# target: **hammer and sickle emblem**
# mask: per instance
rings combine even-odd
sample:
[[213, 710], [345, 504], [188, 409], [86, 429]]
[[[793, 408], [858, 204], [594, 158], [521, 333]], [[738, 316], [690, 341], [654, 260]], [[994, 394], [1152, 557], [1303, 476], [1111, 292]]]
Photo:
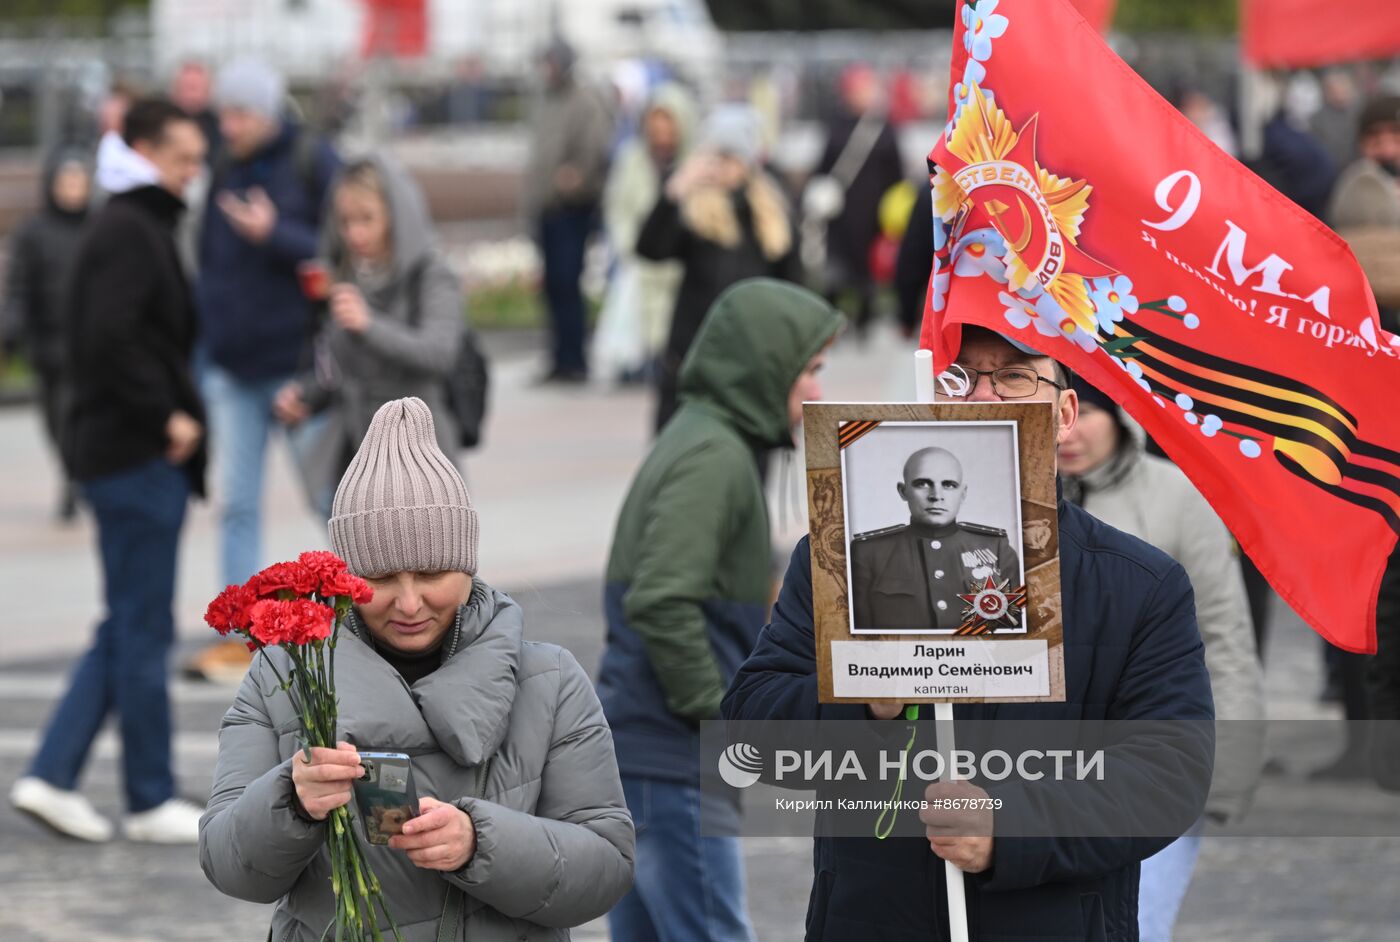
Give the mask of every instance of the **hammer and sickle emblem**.
[[1021, 231], [1020, 236], [1012, 239], [1003, 216], [1011, 209], [1007, 204], [998, 199], [992, 199], [986, 205], [986, 210], [993, 218], [998, 228], [1008, 240], [1008, 247], [1018, 255], [1024, 252], [1030, 242], [1032, 231], [1032, 226], [1030, 214], [1025, 204], [1024, 198], [1018, 195], [1016, 201], [1021, 214]]

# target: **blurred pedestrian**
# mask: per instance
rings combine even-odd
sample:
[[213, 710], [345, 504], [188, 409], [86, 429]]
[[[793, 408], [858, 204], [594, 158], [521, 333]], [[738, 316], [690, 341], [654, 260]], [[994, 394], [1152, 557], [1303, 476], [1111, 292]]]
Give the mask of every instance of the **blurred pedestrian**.
[[[569, 653], [555, 645], [527, 640], [521, 607], [478, 577], [478, 516], [456, 467], [438, 448], [433, 415], [422, 401], [410, 398], [386, 403], [377, 412], [335, 496], [330, 545], [373, 589], [373, 599], [351, 611], [334, 654], [342, 736], [348, 741], [411, 754], [420, 813], [382, 848], [370, 849], [386, 903], [407, 938], [493, 942], [568, 939], [567, 928], [600, 917], [622, 896], [632, 879], [634, 828], [626, 813], [610, 736], [588, 676]], [[268, 936], [298, 942], [324, 940], [335, 915], [325, 821], [331, 811], [352, 801], [351, 783], [365, 771], [354, 744], [304, 750], [285, 731], [300, 721], [293, 701], [276, 681], [291, 667], [286, 653], [271, 648], [250, 672], [222, 723], [210, 810], [201, 826], [200, 857], [204, 872], [219, 890], [241, 899], [276, 903]]]
[[884, 193], [904, 180], [903, 163], [894, 129], [887, 118], [878, 75], [867, 65], [852, 65], [843, 72], [840, 80], [841, 112], [830, 121], [824, 152], [814, 172], [819, 180], [832, 180], [840, 189], [840, 208], [826, 221], [826, 261], [819, 271], [828, 297], [836, 303], [846, 304], [858, 334], [864, 333], [875, 314], [876, 286], [871, 273], [871, 254], [880, 233], [879, 207]]
[[1379, 306], [1383, 325], [1392, 332], [1400, 328], [1396, 314], [1400, 307], [1400, 247], [1400, 96], [1383, 95], [1369, 101], [1361, 113], [1357, 130], [1359, 158], [1343, 171], [1333, 192], [1327, 221], [1350, 244], [1369, 280]]
[[[1360, 115], [1357, 130], [1358, 159], [1343, 172], [1334, 191], [1328, 222], [1350, 245], [1369, 280], [1384, 328], [1393, 332], [1400, 330], [1400, 96], [1382, 95], [1367, 102]], [[1329, 675], [1328, 692], [1339, 693], [1347, 722], [1347, 737], [1340, 757], [1312, 774], [1321, 779], [1347, 779], [1367, 776], [1374, 756], [1382, 756], [1382, 748], [1367, 741], [1364, 721], [1372, 717], [1371, 708], [1377, 692], [1387, 719], [1397, 714], [1394, 697], [1387, 692], [1392, 681], [1383, 681], [1375, 690], [1367, 691], [1368, 672], [1374, 687], [1378, 670], [1383, 676], [1385, 664], [1397, 663], [1393, 644], [1387, 646], [1378, 665], [1369, 664], [1367, 657], [1328, 646], [1324, 648]], [[1388, 571], [1378, 606], [1378, 637], [1393, 637], [1392, 622], [1400, 608], [1396, 600], [1398, 575]], [[1377, 771], [1384, 777], [1400, 781], [1390, 762]], [[1383, 744], [1393, 743], [1393, 737], [1385, 736]]]
[[206, 163], [211, 166], [219, 163], [221, 156], [221, 140], [219, 116], [213, 107], [213, 77], [208, 66], [199, 60], [190, 59], [183, 62], [178, 66], [171, 79], [170, 92], [171, 101], [194, 119], [205, 136], [207, 144]]
[[215, 87], [227, 159], [215, 168], [200, 246], [199, 307], [208, 362], [204, 378], [221, 499], [222, 580], [227, 584], [241, 583], [261, 568], [260, 513], [266, 444], [274, 423], [272, 400], [306, 362], [312, 328], [311, 303], [302, 295], [297, 265], [316, 256], [329, 188], [340, 163], [328, 143], [284, 117], [285, 86], [281, 75], [257, 60], [241, 60], [224, 68]]
[[545, 85], [544, 97], [534, 121], [530, 163], [524, 178], [524, 208], [543, 254], [544, 286], [552, 330], [552, 359], [542, 382], [582, 383], [588, 374], [585, 352], [586, 310], [580, 283], [588, 240], [598, 225], [599, 207], [606, 179], [613, 133], [613, 118], [602, 92], [576, 76], [576, 52], [560, 38], [549, 44], [542, 57]]
[[[733, 286], [716, 301], [680, 371], [680, 409], [660, 435], [629, 489], [616, 527], [606, 577], [605, 602], [608, 634], [599, 674], [599, 695], [613, 735], [627, 803], [637, 827], [636, 886], [609, 915], [614, 940], [741, 940], [754, 938], [746, 910], [742, 856], [737, 837], [702, 836], [698, 723], [718, 717], [720, 700], [766, 622], [771, 586], [771, 540], [765, 498], [754, 457], [754, 451], [791, 446], [804, 402], [822, 398], [818, 373], [843, 318], [825, 302], [803, 288], [766, 279], [752, 279]], [[732, 816], [737, 810], [724, 806], [713, 813]]]
[[654, 92], [644, 112], [639, 134], [625, 143], [613, 165], [604, 194], [604, 218], [607, 236], [618, 257], [594, 337], [594, 358], [624, 380], [639, 380], [644, 376], [664, 345], [683, 271], [679, 261], [652, 262], [637, 255], [638, 234], [660, 195], [662, 183], [683, 159], [694, 135], [695, 105], [688, 91], [676, 84], [664, 84]]
[[934, 252], [934, 228], [931, 190], [924, 180], [916, 188], [915, 202], [898, 250], [893, 281], [897, 303], [897, 317], [901, 331], [906, 338], [912, 338], [919, 329], [923, 318]]
[[212, 167], [223, 163], [222, 141], [218, 115], [212, 106], [212, 76], [208, 67], [198, 60], [187, 60], [179, 65], [172, 77], [170, 88], [170, 99], [198, 123], [206, 139], [207, 146], [204, 170], [192, 185], [187, 196], [189, 210], [184, 214], [176, 236], [182, 259], [189, 276], [193, 282], [198, 277], [198, 239], [203, 227]]
[[[1079, 421], [1058, 445], [1058, 459], [1065, 496], [1099, 519], [1166, 552], [1184, 568], [1194, 591], [1197, 624], [1203, 641], [1217, 721], [1215, 765], [1204, 817], [1219, 825], [1238, 821], [1250, 806], [1263, 763], [1263, 675], [1257, 652], [1240, 565], [1231, 534], [1182, 471], [1167, 460], [1145, 453], [1143, 431], [1105, 394], [1076, 376], [1072, 384], [1080, 399]], [[1169, 942], [1179, 909], [1188, 889], [1199, 850], [1203, 822], [1141, 864], [1138, 919], [1143, 942]]]
[[656, 430], [660, 430], [677, 409], [679, 370], [713, 303], [727, 288], [748, 277], [773, 277], [798, 282], [801, 276], [788, 204], [777, 183], [761, 169], [761, 130], [757, 115], [746, 106], [728, 105], [718, 107], [704, 122], [695, 151], [671, 174], [636, 240], [639, 257], [655, 261], [679, 260], [684, 270], [660, 367]]
[[1367, 662], [1367, 676], [1370, 716], [1374, 721], [1370, 743], [1370, 763], [1372, 773], [1381, 787], [1391, 792], [1400, 792], [1400, 552], [1393, 551], [1382, 579], [1376, 609], [1377, 635], [1377, 654]]
[[1301, 126], [1299, 119], [1281, 106], [1263, 128], [1263, 148], [1255, 170], [1263, 178], [1299, 206], [1320, 219], [1325, 219], [1329, 200], [1338, 172], [1326, 149]]
[[[93, 189], [88, 156], [75, 150], [63, 150], [47, 162], [42, 177], [41, 209], [18, 227], [12, 239], [4, 302], [6, 322], [18, 329], [20, 339], [34, 373], [46, 432], [57, 457], [60, 449], [69, 382], [65, 327], [67, 295], [73, 270], [73, 263], [88, 214]], [[76, 488], [64, 474], [57, 515], [61, 521], [71, 521], [76, 514]]]
[[444, 390], [444, 377], [453, 366], [465, 324], [460, 283], [439, 252], [426, 201], [417, 183], [391, 158], [378, 156], [352, 163], [343, 170], [332, 190], [334, 226], [326, 254], [333, 283], [328, 286], [329, 319], [316, 341], [315, 367], [280, 389], [273, 403], [278, 419], [291, 426], [304, 422], [314, 413], [328, 409], [327, 425], [318, 433], [316, 454], [307, 458], [318, 509], [329, 518], [334, 490], [379, 408], [386, 401], [412, 396], [423, 400], [433, 415], [440, 449], [450, 458], [459, 451]]
[[1239, 156], [1238, 136], [1228, 113], [1212, 96], [1201, 89], [1188, 85], [1182, 85], [1171, 99], [1184, 116], [1194, 124], [1219, 148], [1232, 156]]
[[124, 119], [126, 114], [136, 97], [136, 93], [131, 86], [123, 82], [114, 82], [98, 102], [94, 116], [97, 137], [99, 141], [110, 134], [120, 135], [124, 126]]
[[1340, 67], [1329, 69], [1323, 74], [1321, 84], [1322, 100], [1321, 107], [1311, 116], [1310, 127], [1312, 134], [1327, 151], [1335, 167], [1344, 168], [1350, 165], [1358, 155], [1356, 130], [1361, 108], [1363, 103], [1355, 80], [1347, 69]]
[[189, 494], [203, 494], [204, 414], [190, 368], [197, 320], [173, 239], [175, 223], [184, 206], [180, 195], [198, 172], [206, 144], [196, 124], [167, 100], [151, 99], [134, 103], [125, 116], [122, 136], [104, 142], [97, 179], [111, 197], [81, 241], [75, 262], [66, 329], [74, 401], [65, 432], [65, 458], [96, 518], [107, 613], [52, 716], [31, 766], [10, 792], [12, 804], [63, 834], [88, 841], [109, 841], [113, 828], [75, 788], [93, 743], [109, 713], [117, 713], [128, 811], [122, 827], [129, 840], [163, 843], [194, 843], [201, 809], [176, 797], [171, 754], [171, 710], [167, 686], [169, 651], [174, 640], [173, 605], [179, 537]]

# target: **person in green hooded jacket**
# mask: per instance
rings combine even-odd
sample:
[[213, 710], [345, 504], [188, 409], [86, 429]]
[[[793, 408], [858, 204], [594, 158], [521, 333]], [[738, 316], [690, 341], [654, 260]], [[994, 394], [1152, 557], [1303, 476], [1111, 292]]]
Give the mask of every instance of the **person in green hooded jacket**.
[[744, 940], [754, 938], [745, 907], [742, 860], [737, 837], [700, 836], [699, 722], [716, 718], [727, 686], [751, 651], [767, 618], [771, 584], [771, 535], [758, 461], [770, 449], [791, 447], [804, 402], [821, 398], [818, 373], [844, 318], [826, 302], [798, 285], [757, 277], [736, 283], [716, 300], [682, 366], [679, 379], [680, 408], [661, 433], [630, 487], [617, 524], [606, 577], [605, 600], [608, 635], [599, 675], [599, 695], [613, 733], [626, 799], [638, 831], [635, 886], [609, 916], [614, 940]]

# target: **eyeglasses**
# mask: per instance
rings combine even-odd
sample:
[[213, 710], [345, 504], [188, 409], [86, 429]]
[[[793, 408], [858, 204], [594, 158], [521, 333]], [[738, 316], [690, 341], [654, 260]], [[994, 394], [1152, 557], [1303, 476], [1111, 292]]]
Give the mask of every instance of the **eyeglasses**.
[[990, 377], [994, 394], [1004, 399], [1024, 399], [1035, 394], [1040, 383], [1047, 383], [1064, 392], [1067, 386], [1043, 376], [1029, 367], [1009, 367], [988, 371], [980, 371], [954, 363], [948, 370], [938, 375], [935, 379], [938, 394], [951, 399], [966, 399], [975, 391], [982, 376]]

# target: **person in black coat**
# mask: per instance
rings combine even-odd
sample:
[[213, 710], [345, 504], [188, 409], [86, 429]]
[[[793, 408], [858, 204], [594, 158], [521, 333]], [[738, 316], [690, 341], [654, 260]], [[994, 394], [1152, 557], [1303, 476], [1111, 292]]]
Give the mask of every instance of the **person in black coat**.
[[194, 843], [201, 809], [176, 798], [171, 755], [171, 712], [167, 687], [168, 655], [175, 636], [172, 612], [179, 538], [189, 494], [203, 494], [204, 412], [191, 375], [190, 357], [197, 327], [193, 305], [172, 234], [184, 205], [180, 195], [200, 171], [206, 143], [196, 123], [168, 101], [154, 99], [135, 103], [125, 117], [122, 135], [105, 138], [99, 156], [97, 182], [111, 195], [77, 249], [66, 327], [74, 397], [64, 430], [64, 457], [96, 519], [108, 613], [54, 712], [32, 764], [10, 793], [13, 805], [66, 835], [92, 841], [109, 840], [114, 829], [75, 789], [92, 744], [109, 713], [118, 715], [128, 814], [123, 829], [129, 840], [169, 843]]
[[840, 213], [827, 224], [827, 294], [833, 302], [845, 295], [853, 296], [856, 308], [846, 312], [852, 316], [858, 332], [864, 332], [874, 315], [875, 286], [870, 269], [870, 251], [880, 232], [879, 209], [884, 193], [904, 179], [903, 163], [895, 131], [881, 113], [879, 78], [869, 66], [858, 65], [847, 68], [841, 78], [842, 111], [828, 124], [828, 139], [815, 173], [828, 176], [835, 171], [845, 192]]
[[1380, 786], [1388, 791], [1400, 792], [1400, 544], [1392, 553], [1381, 581], [1376, 610], [1377, 655], [1364, 659], [1367, 675], [1370, 716], [1374, 721], [1370, 742], [1370, 769]]
[[[1117, 801], [1083, 802], [1086, 792], [1036, 787], [1030, 782], [935, 782], [923, 798], [1007, 796], [1003, 811], [953, 812], [927, 809], [920, 813], [929, 838], [817, 837], [806, 937], [811, 942], [857, 938], [871, 942], [949, 938], [943, 860], [963, 870], [971, 938], [1118, 941], [1138, 939], [1137, 903], [1140, 862], [1172, 842], [1174, 835], [1151, 836], [1151, 826], [1112, 837], [1082, 837], [1065, 822], [1106, 817], [1178, 821], [1184, 831], [1203, 811], [1213, 767], [1213, 704], [1190, 583], [1182, 567], [1165, 554], [1059, 499], [1058, 528], [1066, 698], [1064, 703], [967, 704], [956, 707], [957, 721], [1171, 721], [1137, 728], [1131, 748], [1109, 751], [1104, 787]], [[726, 720], [895, 720], [901, 705], [818, 704], [810, 552], [806, 537], [795, 550], [770, 622], [721, 704]], [[989, 331], [965, 327], [959, 364], [980, 371], [1027, 365], [1047, 380], [1033, 399], [1054, 402], [1061, 436], [1078, 420], [1077, 395], [1050, 385], [1064, 376], [1052, 359], [1023, 352]], [[999, 402], [988, 381], [979, 381], [971, 401]], [[932, 721], [918, 736], [926, 744], [935, 741]], [[1066, 829], [1048, 833], [1051, 817]], [[1039, 817], [1041, 832], [1025, 827]]]
[[901, 330], [906, 337], [913, 337], [919, 330], [923, 317], [934, 253], [934, 239], [931, 190], [926, 179], [919, 182], [915, 204], [900, 245], [895, 267], [894, 284], [897, 300], [897, 316]]
[[[55, 450], [59, 447], [68, 375], [64, 337], [64, 310], [73, 261], [87, 216], [91, 191], [91, 171], [84, 155], [74, 150], [59, 151], [47, 164], [42, 175], [42, 208], [17, 229], [13, 238], [5, 295], [6, 323], [16, 330], [35, 374], [45, 429]], [[77, 509], [73, 485], [65, 479], [58, 515], [64, 521], [72, 520]]]
[[677, 259], [685, 266], [667, 342], [660, 364], [656, 431], [662, 428], [677, 408], [677, 383], [680, 367], [710, 308], [723, 291], [739, 281], [754, 277], [771, 277], [796, 282], [801, 277], [788, 205], [777, 184], [760, 168], [761, 134], [757, 115], [746, 106], [728, 105], [716, 109], [705, 122], [696, 151], [667, 180], [660, 198], [639, 233], [636, 248], [638, 256], [653, 261]]

